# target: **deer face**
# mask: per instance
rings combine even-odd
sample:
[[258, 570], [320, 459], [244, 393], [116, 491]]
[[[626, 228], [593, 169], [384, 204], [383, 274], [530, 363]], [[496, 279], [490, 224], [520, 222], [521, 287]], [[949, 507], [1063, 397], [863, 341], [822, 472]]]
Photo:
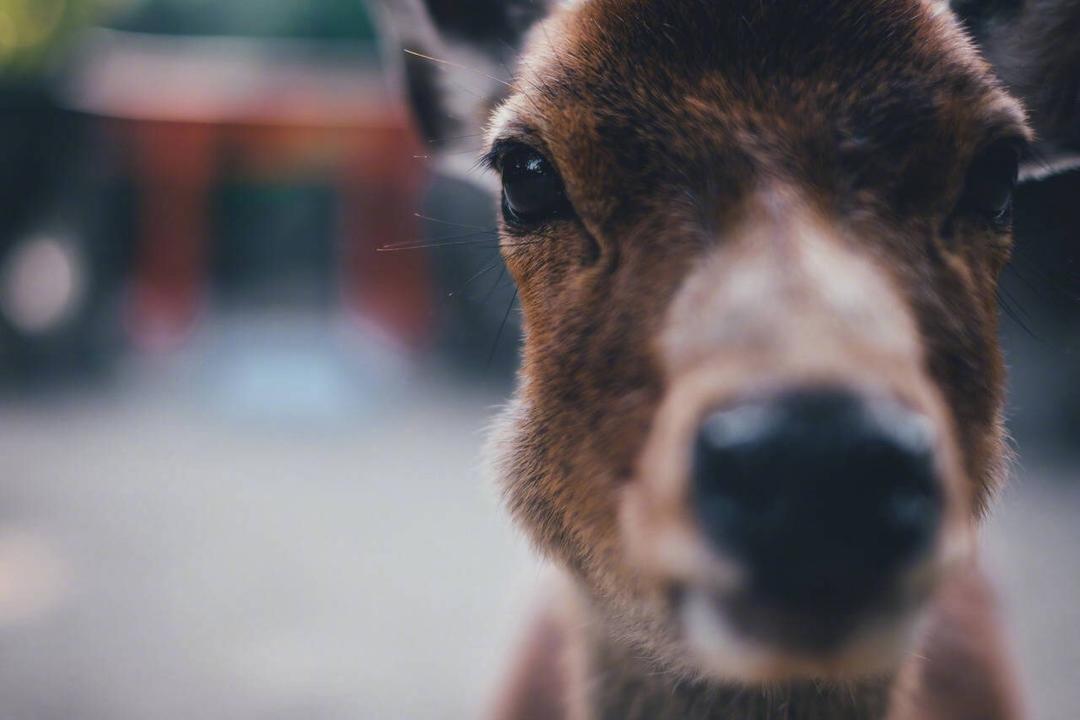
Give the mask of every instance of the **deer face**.
[[951, 19], [918, 2], [846, 2], [831, 8], [800, 3], [685, 3], [588, 1], [561, 10], [534, 33], [513, 95], [497, 110], [489, 129], [489, 163], [502, 179], [503, 253], [520, 290], [526, 332], [520, 388], [495, 447], [510, 506], [541, 547], [576, 572], [617, 630], [667, 667], [745, 679], [872, 672], [896, 660], [935, 580], [966, 551], [970, 524], [1000, 476], [1004, 450], [1000, 421], [1002, 369], [996, 338], [995, 280], [1009, 253], [1009, 204], [1026, 131], [1020, 109], [1000, 90]]
[[494, 437], [492, 453], [513, 514], [545, 553], [571, 570], [614, 635], [665, 670], [728, 680], [764, 681], [797, 677], [842, 678], [887, 671], [898, 663], [938, 582], [969, 550], [971, 528], [1003, 474], [1006, 451], [1001, 424], [1003, 369], [997, 338], [996, 280], [1009, 255], [1011, 195], [1028, 133], [1020, 106], [1002, 89], [946, 7], [928, 0], [756, 1], [581, 0], [561, 5], [530, 31], [511, 93], [490, 116], [486, 162], [501, 180], [502, 253], [519, 289], [525, 332], [519, 388]]

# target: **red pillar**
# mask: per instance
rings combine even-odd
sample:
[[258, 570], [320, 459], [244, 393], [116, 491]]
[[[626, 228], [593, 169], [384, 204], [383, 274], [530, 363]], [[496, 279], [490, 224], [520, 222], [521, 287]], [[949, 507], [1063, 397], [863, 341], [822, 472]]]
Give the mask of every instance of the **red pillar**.
[[418, 349], [430, 342], [433, 325], [433, 288], [429, 253], [424, 250], [401, 252], [380, 252], [380, 248], [403, 243], [415, 243], [421, 238], [421, 226], [415, 215], [420, 209], [421, 195], [427, 176], [426, 162], [417, 158], [419, 145], [409, 124], [403, 121], [361, 130], [351, 144], [352, 150], [346, 166], [342, 197], [344, 205], [344, 292], [348, 310], [375, 324], [408, 347]]
[[168, 349], [182, 343], [193, 328], [204, 301], [207, 271], [207, 246], [210, 232], [208, 200], [214, 173], [215, 128], [212, 124], [136, 122], [131, 128], [138, 209], [135, 279], [127, 311], [134, 343], [141, 348], [153, 350]]

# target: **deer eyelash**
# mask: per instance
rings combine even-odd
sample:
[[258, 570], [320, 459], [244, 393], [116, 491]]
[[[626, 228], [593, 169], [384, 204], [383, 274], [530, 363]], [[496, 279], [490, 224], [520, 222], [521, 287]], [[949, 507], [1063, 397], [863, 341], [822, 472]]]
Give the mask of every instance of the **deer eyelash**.
[[500, 160], [501, 154], [497, 145], [483, 153], [476, 163], [476, 167], [479, 169], [492, 172], [498, 172], [500, 168]]

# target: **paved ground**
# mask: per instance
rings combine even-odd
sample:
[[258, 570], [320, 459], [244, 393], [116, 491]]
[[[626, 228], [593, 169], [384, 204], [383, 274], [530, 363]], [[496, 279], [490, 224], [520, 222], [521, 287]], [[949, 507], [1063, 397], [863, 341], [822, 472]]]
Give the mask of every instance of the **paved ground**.
[[1010, 621], [1013, 640], [1027, 684], [1032, 716], [1035, 720], [1074, 720], [1080, 716], [1080, 598], [1080, 469], [1063, 465], [1040, 466], [1032, 460], [1017, 471], [1017, 476], [996, 510], [985, 538], [988, 565], [1000, 586], [1004, 606]]
[[[153, 373], [117, 391], [44, 403], [10, 403], [0, 411], [0, 720], [285, 719], [462, 719], [478, 717], [538, 570], [506, 523], [477, 467], [483, 427], [497, 398], [494, 393], [418, 377], [399, 376], [368, 389], [363, 412], [344, 411], [358, 391], [329, 382], [292, 388], [291, 406], [245, 408], [243, 391], [233, 398], [210, 382], [161, 383]], [[1010, 492], [994, 521], [987, 546], [1003, 584], [1039, 720], [1074, 720], [1080, 696], [1080, 480], [1061, 470], [1033, 465]], [[280, 374], [251, 380], [250, 397], [290, 373], [287, 362]]]

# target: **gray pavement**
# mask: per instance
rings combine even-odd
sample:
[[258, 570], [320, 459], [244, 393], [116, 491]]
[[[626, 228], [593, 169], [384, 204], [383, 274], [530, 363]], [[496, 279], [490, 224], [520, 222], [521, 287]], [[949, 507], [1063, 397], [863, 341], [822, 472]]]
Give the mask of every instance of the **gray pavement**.
[[[162, 386], [152, 373], [122, 390], [44, 403], [6, 403], [0, 418], [0, 720], [255, 719], [462, 719], [480, 716], [539, 576], [537, 564], [508, 524], [479, 468], [479, 449], [498, 394], [411, 374], [399, 376], [365, 412], [337, 414], [322, 422], [257, 422], [215, 409], [214, 392], [192, 392], [189, 385]], [[985, 545], [1001, 585], [1038, 720], [1074, 720], [1080, 696], [1080, 481], [1059, 468], [1034, 465], [1013, 485], [993, 519]]]

